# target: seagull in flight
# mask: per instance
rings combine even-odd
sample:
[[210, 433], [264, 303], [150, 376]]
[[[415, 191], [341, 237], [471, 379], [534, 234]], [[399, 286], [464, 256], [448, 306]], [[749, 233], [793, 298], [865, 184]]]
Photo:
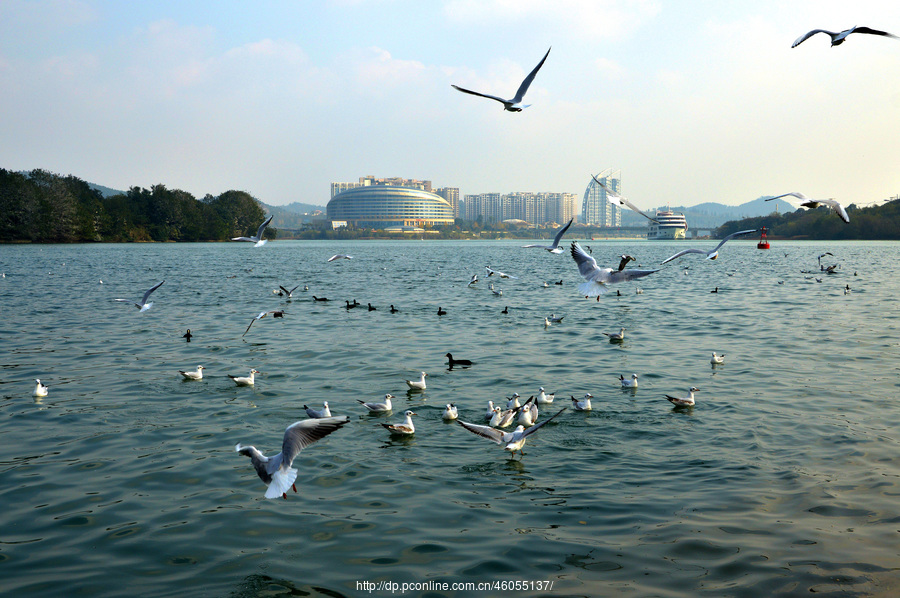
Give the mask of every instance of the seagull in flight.
[[758, 229], [752, 229], [733, 233], [727, 236], [713, 249], [709, 251], [694, 248], [681, 251], [661, 262], [663, 264], [690, 253], [696, 253], [705, 255], [707, 260], [713, 260], [717, 259], [719, 249], [729, 240], [737, 236], [754, 233], [758, 231]]
[[518, 279], [518, 277], [506, 274], [500, 271], [494, 270], [487, 266], [486, 265], [486, 269], [488, 277], [492, 276], [496, 274], [501, 278]]
[[533, 80], [549, 54], [550, 48], [537, 65], [522, 82], [518, 89], [514, 98], [510, 99], [505, 99], [495, 96], [481, 93], [470, 90], [454, 85], [451, 86], [461, 92], [498, 101], [503, 104], [504, 110], [512, 112], [520, 112], [530, 105], [523, 105], [522, 100]]
[[292, 293], [301, 285], [298, 285], [289, 290], [284, 287], [280, 285], [279, 286], [279, 287], [287, 297], [288, 298], [292, 298]]
[[272, 214], [261, 224], [255, 236], [247, 237], [238, 237], [230, 239], [233, 241], [243, 241], [255, 243], [254, 247], [259, 247], [267, 243], [267, 240], [263, 239], [263, 233], [268, 224], [272, 221], [274, 214]]
[[295, 483], [298, 471], [292, 467], [292, 463], [302, 449], [334, 432], [349, 422], [348, 416], [304, 420], [293, 423], [285, 430], [281, 452], [268, 458], [253, 446], [243, 446], [239, 443], [234, 447], [237, 452], [250, 458], [259, 477], [267, 486], [265, 497], [269, 499], [280, 497], [286, 499], [286, 491], [291, 488], [297, 492]]
[[546, 246], [548, 245], [530, 244], [521, 247], [526, 248], [542, 248], [553, 254], [559, 254], [564, 252], [564, 248], [558, 246], [562, 237], [574, 221], [574, 217], [563, 227], [559, 230], [555, 237], [552, 245]]
[[793, 49], [809, 38], [818, 33], [827, 33], [831, 38], [831, 46], [833, 47], [842, 44], [849, 35], [853, 33], [862, 33], [897, 38], [897, 36], [887, 32], [873, 29], [863, 26], [854, 26], [852, 28], [836, 33], [821, 29], [815, 29], [808, 32], [800, 37], [791, 45]]
[[626, 254], [620, 256], [620, 263], [618, 268], [618, 272], [624, 270], [625, 266], [631, 261], [635, 261], [634, 257]]
[[253, 318], [245, 331], [242, 335], [242, 337], [245, 336], [248, 331], [255, 321], [261, 320], [269, 314], [271, 314], [276, 318], [283, 317], [284, 313], [284, 310], [272, 310], [260, 312], [257, 316]]
[[461, 420], [457, 420], [464, 428], [473, 433], [501, 445], [505, 444], [505, 449], [513, 455], [518, 451], [521, 456], [523, 447], [528, 436], [532, 434], [561, 414], [566, 409], [565, 407], [547, 419], [526, 429], [523, 425], [519, 425], [513, 432], [506, 432], [487, 426], [469, 423]]
[[327, 262], [330, 262], [335, 261], [339, 259], [345, 259], [349, 260], [354, 258], [352, 256], [345, 254], [336, 254], [328, 259]]
[[788, 196], [792, 196], [801, 200], [801, 206], [814, 209], [824, 205], [830, 208], [838, 214], [844, 222], [849, 223], [850, 219], [842, 205], [833, 199], [812, 199], [799, 192], [790, 192], [764, 200], [769, 201]]
[[571, 243], [571, 255], [578, 266], [581, 274], [587, 282], [580, 284], [577, 289], [585, 296], [597, 296], [599, 301], [599, 295], [605, 294], [608, 290], [606, 286], [610, 284], [625, 282], [649, 275], [659, 270], [641, 270], [635, 269], [614, 271], [610, 268], [599, 268], [595, 259], [584, 251], [575, 241]]
[[608, 201], [612, 204], [620, 206], [625, 206], [653, 222], [658, 222], [658, 221], [650, 217], [629, 201], [627, 199], [611, 190], [593, 175], [592, 176], [593, 180], [606, 191]]
[[115, 301], [120, 302], [131, 303], [142, 312], [149, 310], [152, 306], [154, 302], [147, 302], [147, 300], [154, 291], [164, 284], [165, 280], [164, 280], [153, 286], [153, 287], [146, 291], [140, 303], [137, 303], [127, 299], [115, 299]]

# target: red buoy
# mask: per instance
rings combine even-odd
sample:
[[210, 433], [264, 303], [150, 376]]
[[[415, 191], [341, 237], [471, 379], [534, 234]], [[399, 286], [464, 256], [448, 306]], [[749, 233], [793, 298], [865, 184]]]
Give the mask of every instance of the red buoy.
[[758, 249], [769, 249], [770, 245], [767, 239], [766, 234], [766, 229], [764, 226], [761, 230], [761, 236], [757, 246]]

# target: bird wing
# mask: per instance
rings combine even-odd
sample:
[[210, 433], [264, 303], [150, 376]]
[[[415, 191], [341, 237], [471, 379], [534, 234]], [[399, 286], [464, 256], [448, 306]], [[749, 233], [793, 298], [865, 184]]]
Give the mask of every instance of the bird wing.
[[651, 221], [659, 223], [658, 221], [644, 213], [644, 212], [625, 198], [611, 190], [593, 175], [592, 176], [593, 180], [605, 190], [607, 194], [607, 198], [610, 203], [621, 206], [623, 205], [627, 207]]
[[349, 416], [341, 416], [326, 418], [301, 420], [290, 425], [285, 431], [283, 441], [282, 454], [289, 466], [300, 451], [311, 444], [337, 430], [349, 422]]
[[510, 103], [509, 101], [499, 97], [491, 95], [481, 93], [470, 90], [460, 87], [456, 85], [450, 85], [454, 88], [461, 92], [494, 100], [506, 105]]
[[818, 33], [826, 33], [830, 36], [837, 35], [834, 33], [826, 30], [820, 29], [812, 30], [801, 36], [792, 44], [792, 48], [796, 47], [810, 37]]
[[242, 446], [239, 442], [235, 447], [236, 452], [242, 455], [249, 457], [257, 473], [261, 479], [267, 483], [271, 478], [270, 472], [267, 466], [269, 459], [253, 446]]
[[482, 425], [472, 424], [461, 420], [457, 420], [459, 424], [469, 431], [475, 434], [499, 444], [503, 444], [507, 442], [506, 437], [507, 439], [508, 434], [490, 427]]
[[664, 264], [668, 262], [690, 253], [696, 253], [706, 255], [710, 253], [700, 249], [693, 248], [689, 249], [683, 250], [668, 258], [660, 264]]
[[834, 200], [828, 199], [824, 199], [822, 200], [818, 200], [820, 203], [828, 206], [838, 214], [844, 222], [849, 223], [850, 221], [849, 217], [846, 212], [843, 206], [838, 202]]
[[658, 269], [649, 270], [637, 269], [627, 269], [629, 270], [624, 270], [612, 272], [604, 277], [604, 282], [608, 284], [612, 284], [629, 281], [644, 277], [659, 271]]
[[253, 318], [245, 331], [246, 332], [241, 335], [244, 336], [245, 336], [254, 322], [262, 318], [260, 317], [262, 316], [258, 316], [254, 318]]
[[535, 432], [543, 426], [551, 421], [558, 416], [568, 408], [564, 407], [555, 414], [549, 418], [529, 428], [522, 433], [523, 437], [526, 437], [531, 434]]
[[618, 271], [623, 271], [628, 262], [633, 261], [636, 259], [632, 256], [628, 255], [623, 255], [622, 257], [621, 255], [621, 260], [618, 269]]
[[577, 242], [572, 242], [571, 247], [571, 252], [572, 256], [579, 268], [579, 271], [584, 278], [589, 281], [594, 279], [598, 275], [602, 273], [594, 258], [583, 250]]
[[157, 289], [163, 284], [164, 284], [165, 280], [164, 280], [153, 286], [153, 287], [146, 291], [142, 299], [141, 304], [146, 304], [147, 300], [151, 293], [152, 293]]
[[797, 198], [801, 200], [809, 200], [810, 198], [799, 192], [791, 192], [783, 194], [777, 196], [766, 199], [765, 201], [770, 201], [784, 197], [788, 196], [792, 196]]
[[543, 58], [522, 82], [516, 93], [516, 94], [512, 101], [513, 103], [517, 103], [521, 102], [524, 96], [540, 68], [541, 68], [550, 52], [551, 46]]
[[728, 241], [734, 237], [753, 233], [758, 232], [758, 229], [748, 229], [750, 230], [739, 231], [731, 234], [727, 236], [723, 239], [720, 242], [715, 248], [712, 253], [716, 252], [720, 248]]
[[131, 301], [133, 300], [125, 299], [114, 299], [114, 301], [119, 302], [130, 303], [134, 305], [138, 308], [141, 308], [142, 306], [141, 304]]
[[560, 229], [554, 239], [552, 246], [554, 248], [558, 247], [560, 241], [565, 233], [574, 221], [573, 217], [565, 226]]
[[259, 227], [256, 236], [257, 240], [262, 240], [264, 231], [268, 224], [273, 220], [274, 214], [271, 214]]
[[899, 36], [884, 31], [872, 29], [868, 27], [863, 26], [859, 26], [854, 28], [850, 33], [862, 33], [878, 35], [885, 36], [893, 38], [897, 38]]

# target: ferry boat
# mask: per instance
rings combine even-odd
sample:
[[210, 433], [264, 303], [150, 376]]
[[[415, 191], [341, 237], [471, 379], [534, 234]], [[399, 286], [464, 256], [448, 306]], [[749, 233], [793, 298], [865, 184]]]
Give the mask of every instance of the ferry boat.
[[676, 213], [668, 209], [666, 210], [657, 210], [655, 218], [657, 222], [651, 222], [648, 229], [647, 240], [661, 240], [684, 239], [688, 226], [683, 213]]

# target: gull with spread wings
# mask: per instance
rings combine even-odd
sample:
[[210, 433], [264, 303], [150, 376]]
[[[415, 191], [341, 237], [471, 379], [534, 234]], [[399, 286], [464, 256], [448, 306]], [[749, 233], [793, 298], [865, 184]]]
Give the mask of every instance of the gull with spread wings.
[[849, 223], [850, 220], [844, 207], [838, 202], [832, 199], [812, 199], [800, 192], [791, 192], [767, 199], [764, 201], [770, 201], [784, 197], [791, 196], [795, 197], [801, 200], [801, 206], [813, 209], [817, 208], [823, 205], [828, 207], [837, 213], [844, 222]]
[[532, 244], [521, 246], [524, 248], [542, 248], [553, 254], [559, 254], [564, 252], [563, 248], [558, 246], [562, 237], [574, 221], [574, 217], [564, 226], [557, 233], [552, 244], [548, 246], [546, 245]]
[[271, 214], [259, 227], [256, 236], [246, 237], [238, 237], [230, 239], [233, 241], [243, 241], [255, 243], [254, 247], [259, 247], [267, 243], [267, 240], [263, 239], [263, 235], [266, 227], [272, 220], [275, 214]]
[[612, 204], [620, 206], [625, 206], [653, 222], [658, 222], [658, 221], [650, 217], [629, 201], [627, 199], [611, 190], [593, 175], [592, 176], [593, 180], [602, 188], [606, 191], [608, 201]]
[[664, 264], [687, 254], [694, 253], [705, 255], [707, 260], [713, 260], [717, 259], [719, 250], [726, 242], [735, 237], [738, 236], [754, 233], [758, 231], [758, 229], [752, 229], [733, 233], [727, 236], [713, 249], [709, 251], [695, 248], [683, 250], [668, 258], [660, 263]]
[[649, 270], [630, 269], [616, 270], [598, 267], [596, 260], [582, 249], [576, 242], [572, 242], [571, 247], [572, 256], [579, 268], [581, 274], [587, 282], [580, 284], [577, 289], [585, 296], [599, 296], [608, 292], [607, 285], [629, 281], [649, 275], [658, 271], [657, 269]]
[[827, 33], [831, 38], [831, 47], [842, 44], [851, 33], [862, 33], [897, 38], [897, 36], [887, 32], [873, 29], [863, 26], [855, 26], [851, 28], [837, 33], [828, 31], [823, 29], [816, 29], [812, 30], [798, 38], [792, 45], [793, 49], [809, 38], [818, 33]]
[[495, 100], [503, 104], [504, 110], [512, 112], [520, 112], [530, 105], [523, 105], [522, 100], [533, 80], [549, 54], [550, 48], [538, 64], [522, 82], [516, 93], [515, 97], [511, 99], [505, 99], [495, 96], [481, 93], [470, 90], [454, 85], [451, 86], [461, 92], [477, 96]]

